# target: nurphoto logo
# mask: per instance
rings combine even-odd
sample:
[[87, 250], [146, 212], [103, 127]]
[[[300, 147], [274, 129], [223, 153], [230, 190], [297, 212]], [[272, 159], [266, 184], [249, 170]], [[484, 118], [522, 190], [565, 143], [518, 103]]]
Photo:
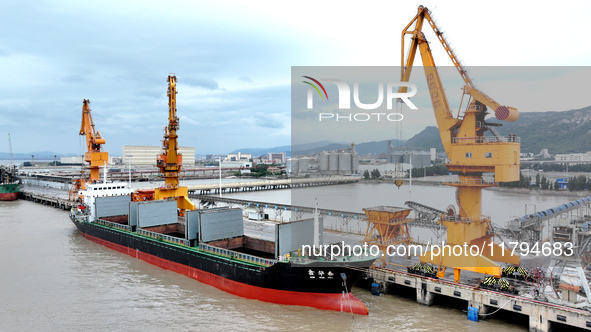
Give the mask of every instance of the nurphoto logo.
[[[353, 103], [358, 109], [365, 110], [374, 110], [382, 107], [385, 98], [387, 110], [392, 110], [394, 101], [398, 99], [406, 104], [409, 108], [414, 110], [418, 109], [409, 98], [417, 94], [417, 90], [416, 85], [408, 82], [387, 82], [384, 90], [384, 83], [379, 81], [377, 91], [377, 101], [373, 103], [362, 103], [359, 94], [359, 82], [353, 82]], [[309, 76], [301, 76], [311, 81], [302, 81], [310, 86], [307, 92], [307, 109], [314, 109], [314, 97], [317, 93], [321, 100], [330, 100], [324, 86], [321, 82], [335, 84], [338, 90], [338, 106], [339, 110], [351, 110], [351, 89], [348, 83], [340, 79], [330, 78], [322, 78], [318, 80]], [[349, 115], [343, 115], [336, 113], [319, 113], [319, 121], [331, 119], [338, 121], [343, 120], [364, 122], [373, 119], [379, 121], [383, 120], [394, 121], [401, 121], [404, 117], [399, 113], [349, 113]], [[402, 87], [406, 88], [407, 92], [399, 92]]]

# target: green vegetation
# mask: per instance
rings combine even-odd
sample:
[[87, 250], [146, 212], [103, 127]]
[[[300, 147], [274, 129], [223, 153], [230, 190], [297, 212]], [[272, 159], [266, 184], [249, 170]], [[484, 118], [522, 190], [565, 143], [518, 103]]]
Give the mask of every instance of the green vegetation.
[[530, 188], [531, 178], [532, 177], [525, 177], [520, 171], [520, 179], [519, 181], [509, 182], [501, 182], [499, 183], [499, 187], [512, 188]]
[[374, 169], [371, 173], [371, 178], [374, 179], [378, 179], [382, 176], [381, 175], [378, 169]]
[[590, 182], [586, 176], [582, 175], [578, 176], [568, 178], [568, 189], [571, 191], [577, 191], [588, 190], [589, 188], [589, 184]]
[[[530, 187], [538, 188], [542, 190], [559, 190], [559, 183], [546, 178], [538, 173], [535, 178], [535, 185], [531, 185], [531, 177], [525, 177], [520, 173], [520, 181], [500, 183], [499, 184], [500, 187], [512, 188], [532, 188]], [[568, 177], [568, 189], [571, 191], [576, 191], [589, 190], [589, 186], [591, 182], [585, 175], [579, 175], [581, 176]]]
[[[591, 140], [591, 106], [582, 109], [558, 112], [522, 112], [516, 122], [500, 122], [503, 126], [496, 128], [501, 135], [514, 134], [520, 138], [521, 144], [521, 152], [540, 153], [541, 149], [547, 148], [551, 154], [562, 153], [583, 153], [590, 150], [588, 142]], [[439, 151], [443, 151], [439, 131], [436, 127], [431, 126], [426, 128], [421, 132], [408, 140], [405, 146], [426, 149], [434, 147]]]
[[[250, 173], [241, 173], [240, 171], [234, 172], [234, 175], [239, 177], [242, 176], [255, 177], [257, 178], [267, 176], [275, 176], [279, 174], [271, 172], [270, 171], [269, 173], [268, 168], [272, 166], [278, 166], [274, 164], [271, 165], [267, 164], [258, 164], [255, 166], [250, 171]], [[280, 175], [284, 175], [286, 171], [282, 170], [281, 169]]]
[[375, 169], [371, 171], [371, 173], [367, 170], [364, 171], [363, 175], [364, 179], [378, 179], [382, 176], [378, 169]]
[[444, 175], [448, 175], [450, 173], [448, 169], [445, 165], [441, 164], [437, 164], [439, 165], [435, 165], [424, 168], [413, 168], [412, 171], [412, 177], [415, 178], [426, 176]]

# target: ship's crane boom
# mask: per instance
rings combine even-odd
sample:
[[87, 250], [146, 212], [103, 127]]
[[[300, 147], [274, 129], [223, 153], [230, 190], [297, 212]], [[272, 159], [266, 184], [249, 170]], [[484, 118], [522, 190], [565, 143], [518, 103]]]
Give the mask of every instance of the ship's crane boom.
[[[485, 172], [494, 172], [496, 182], [509, 182], [519, 180], [519, 155], [520, 147], [519, 140], [516, 136], [500, 137], [489, 127], [499, 125], [486, 123], [487, 107], [494, 109], [498, 119], [510, 121], [514, 121], [519, 117], [516, 108], [502, 106], [484, 93], [477, 89], [432, 18], [428, 9], [420, 5], [417, 14], [402, 31], [401, 81], [409, 81], [416, 53], [420, 51], [421, 58], [440, 135], [444, 148], [450, 161], [447, 165], [449, 170], [458, 173], [458, 182], [445, 183], [457, 188], [456, 199], [459, 211], [459, 215], [441, 217], [440, 222], [447, 227], [447, 242], [451, 245], [475, 245], [491, 249], [475, 257], [464, 257], [437, 255], [421, 255], [421, 261], [454, 268], [455, 281], [459, 281], [461, 269], [501, 276], [501, 269], [495, 261], [519, 264], [519, 258], [492, 242], [493, 231], [489, 219], [481, 215], [481, 189], [497, 184], [484, 181], [481, 175]], [[430, 25], [465, 82], [464, 93], [470, 95], [468, 106], [463, 115], [454, 118], [428, 42], [422, 30], [425, 20]], [[406, 59], [404, 37], [411, 34], [411, 41]], [[489, 130], [493, 133], [493, 137], [484, 135]], [[400, 92], [405, 92], [406, 87], [402, 87]]]

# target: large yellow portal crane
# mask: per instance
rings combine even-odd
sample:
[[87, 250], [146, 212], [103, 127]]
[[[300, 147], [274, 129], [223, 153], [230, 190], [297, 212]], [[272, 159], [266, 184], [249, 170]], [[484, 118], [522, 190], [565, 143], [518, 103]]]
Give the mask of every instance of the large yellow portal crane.
[[182, 155], [178, 152], [177, 137], [178, 139], [177, 131], [179, 128], [179, 118], [177, 117], [176, 98], [176, 84], [177, 80], [176, 76], [172, 74], [168, 76], [168, 90], [167, 94], [169, 99], [169, 118], [168, 125], [164, 128], [163, 153], [157, 157], [157, 166], [165, 178], [165, 182], [164, 186], [155, 189], [154, 198], [157, 200], [171, 198], [175, 198], [177, 202], [177, 206], [183, 216], [185, 210], [194, 210], [195, 206], [188, 198], [188, 187], [179, 187], [179, 176], [182, 165]]
[[[515, 108], [502, 106], [475, 87], [465, 70], [432, 18], [427, 8], [419, 6], [417, 14], [402, 32], [401, 81], [408, 82], [417, 50], [420, 51], [431, 99], [442, 142], [450, 162], [446, 165], [450, 171], [459, 172], [459, 182], [446, 184], [457, 188], [456, 199], [460, 215], [444, 215], [439, 222], [447, 227], [447, 245], [475, 245], [484, 249], [481, 256], [461, 256], [445, 253], [431, 256], [432, 251], [421, 256], [421, 263], [429, 262], [440, 266], [440, 276], [444, 273], [445, 267], [453, 267], [455, 282], [459, 281], [461, 269], [500, 276], [502, 268], [495, 262], [503, 262], [519, 265], [519, 258], [492, 241], [494, 235], [489, 218], [481, 216], [481, 192], [484, 187], [496, 186], [495, 182], [485, 182], [482, 176], [483, 172], [494, 172], [496, 182], [512, 182], [520, 179], [520, 144], [517, 136], [500, 137], [492, 127], [499, 124], [486, 123], [487, 107], [494, 110], [498, 119], [508, 121], [516, 121], [519, 115]], [[422, 30], [425, 20], [430, 25], [465, 82], [463, 93], [469, 97], [468, 105], [462, 116], [453, 116], [428, 43]], [[406, 34], [412, 36], [408, 55], [405, 59], [405, 40]], [[484, 136], [488, 130], [492, 135]], [[402, 87], [400, 92], [405, 92], [406, 88]], [[410, 28], [414, 22], [414, 29]]]
[[100, 133], [95, 128], [93, 121], [89, 104], [91, 100], [85, 99], [83, 100], [81, 128], [79, 134], [80, 135], [85, 135], [87, 148], [85, 155], [85, 161], [90, 165], [86, 168], [90, 170], [89, 177], [84, 179], [75, 179], [72, 187], [69, 192], [71, 200], [76, 198], [78, 191], [86, 188], [86, 183], [96, 181], [100, 179], [100, 167], [106, 165], [108, 162], [108, 153], [103, 151], [102, 150], [102, 145], [106, 143], [105, 139], [101, 137]]

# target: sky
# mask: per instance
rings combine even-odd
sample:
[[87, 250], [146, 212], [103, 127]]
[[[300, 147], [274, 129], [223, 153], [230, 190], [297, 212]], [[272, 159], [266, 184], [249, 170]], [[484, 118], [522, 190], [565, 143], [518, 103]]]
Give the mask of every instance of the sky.
[[[428, 7], [465, 66], [591, 66], [591, 44], [585, 41], [591, 24], [584, 16], [591, 11], [591, 3], [583, 1], [562, 1], [552, 7], [533, 1], [470, 2], [466, 1], [376, 1], [364, 3], [341, 1], [132, 1], [0, 1], [0, 152], [8, 152], [8, 132], [15, 153], [46, 151], [82, 154], [86, 145], [79, 133], [83, 99], [89, 99], [96, 128], [106, 140], [105, 149], [112, 155], [121, 155], [123, 145], [160, 145], [168, 115], [166, 90], [168, 73], [175, 73], [178, 79], [177, 109], [180, 120], [179, 143], [183, 146], [194, 146], [197, 154], [226, 153], [239, 148], [263, 148], [291, 144], [291, 66], [400, 66], [400, 33], [422, 4]], [[437, 65], [452, 65], [442, 48], [431, 43]], [[404, 130], [406, 140], [432, 121], [425, 118]], [[561, 104], [565, 110], [586, 106], [579, 101], [572, 104]], [[378, 137], [367, 137], [367, 141], [387, 139], [387, 132]]]

